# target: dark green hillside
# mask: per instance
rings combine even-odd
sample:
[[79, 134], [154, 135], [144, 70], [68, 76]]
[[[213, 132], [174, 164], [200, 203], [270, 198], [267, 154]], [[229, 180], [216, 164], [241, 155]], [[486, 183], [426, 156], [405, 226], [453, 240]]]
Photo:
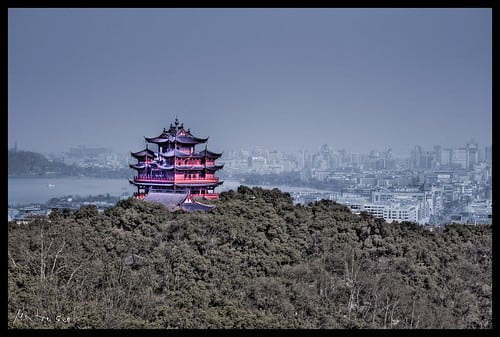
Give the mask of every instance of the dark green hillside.
[[160, 205], [131, 199], [121, 201], [99, 214], [94, 207], [82, 207], [77, 212], [57, 211], [28, 225], [9, 223], [8, 323], [11, 328], [324, 328], [492, 328], [491, 226], [446, 226], [441, 232], [431, 232], [411, 223], [389, 224], [365, 214], [360, 216], [352, 214], [345, 207], [329, 201], [320, 201], [307, 206], [293, 205], [290, 195], [279, 191], [241, 186], [237, 191], [223, 192], [213, 212], [170, 213]]

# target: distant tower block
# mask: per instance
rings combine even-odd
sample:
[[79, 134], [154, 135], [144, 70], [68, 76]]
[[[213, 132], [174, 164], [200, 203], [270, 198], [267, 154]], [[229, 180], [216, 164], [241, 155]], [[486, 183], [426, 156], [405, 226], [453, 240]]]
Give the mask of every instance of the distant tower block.
[[[214, 175], [224, 165], [216, 165], [216, 161], [222, 154], [208, 151], [206, 144], [204, 150], [196, 153], [195, 149], [196, 145], [206, 143], [209, 138], [198, 138], [192, 135], [189, 129], [185, 130], [176, 117], [174, 125], [170, 124], [170, 128], [164, 130], [159, 136], [151, 138], [145, 137], [146, 142], [146, 148], [138, 152], [131, 152], [132, 156], [137, 159], [137, 164], [130, 164], [131, 168], [137, 170], [137, 175], [129, 182], [135, 185], [138, 189], [134, 196], [143, 200], [148, 194], [158, 197], [157, 193], [176, 193], [187, 194], [190, 199], [200, 198], [205, 199], [216, 199], [220, 196], [213, 190], [224, 182]], [[148, 148], [148, 143], [157, 144], [157, 152], [152, 151]]]

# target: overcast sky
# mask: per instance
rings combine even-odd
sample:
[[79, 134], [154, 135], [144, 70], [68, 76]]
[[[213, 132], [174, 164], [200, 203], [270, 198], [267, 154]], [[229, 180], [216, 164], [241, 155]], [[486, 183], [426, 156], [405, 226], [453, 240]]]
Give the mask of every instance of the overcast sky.
[[106, 147], [119, 151], [137, 151], [144, 148], [144, 136], [155, 137], [177, 117], [197, 137], [209, 137], [208, 148], [216, 152], [257, 146], [290, 151], [301, 148], [316, 150], [325, 143], [337, 149], [366, 153], [373, 149], [406, 153], [417, 144], [430, 150], [435, 143], [448, 147], [461, 147], [473, 137], [481, 147], [492, 144], [492, 9], [8, 9], [8, 147], [13, 147], [16, 140], [19, 149], [43, 152], [61, 152], [78, 145]]

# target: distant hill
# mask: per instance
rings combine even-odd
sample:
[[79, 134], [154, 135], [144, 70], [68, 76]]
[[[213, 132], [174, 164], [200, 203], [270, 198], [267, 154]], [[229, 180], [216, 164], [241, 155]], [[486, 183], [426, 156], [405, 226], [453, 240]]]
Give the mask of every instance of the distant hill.
[[51, 162], [44, 155], [34, 152], [8, 150], [8, 172], [9, 176], [44, 176], [48, 172], [57, 172], [61, 174], [67, 166], [62, 163]]
[[414, 223], [389, 223], [366, 214], [354, 215], [344, 206], [324, 200], [305, 205], [294, 205], [290, 194], [279, 191], [240, 186], [237, 191], [222, 192], [216, 208], [210, 212], [170, 213], [161, 205], [134, 199], [122, 200], [101, 214], [92, 206], [85, 206], [74, 212], [68, 210], [52, 212], [49, 218], [39, 218], [26, 226], [9, 222], [8, 253], [8, 328], [336, 328], [340, 329], [363, 328], [492, 328], [492, 226], [450, 225], [432, 232]]
[[8, 175], [12, 177], [33, 177], [56, 176], [73, 176], [82, 175], [91, 177], [114, 178], [124, 178], [129, 177], [133, 174], [127, 166], [122, 169], [96, 168], [82, 168], [75, 165], [68, 165], [64, 163], [55, 161], [51, 161], [43, 155], [39, 153], [27, 151], [22, 151], [8, 150]]

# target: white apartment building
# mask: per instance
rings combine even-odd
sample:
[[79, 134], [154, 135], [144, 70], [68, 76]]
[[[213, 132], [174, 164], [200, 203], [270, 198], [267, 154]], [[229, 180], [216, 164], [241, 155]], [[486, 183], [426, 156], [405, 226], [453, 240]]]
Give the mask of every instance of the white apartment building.
[[425, 218], [421, 218], [421, 211], [419, 205], [411, 204], [394, 203], [388, 204], [361, 203], [357, 202], [349, 202], [344, 204], [355, 214], [359, 214], [363, 211], [369, 213], [378, 218], [382, 218], [389, 223], [395, 221], [401, 222], [406, 221], [414, 222], [418, 223], [425, 222]]

